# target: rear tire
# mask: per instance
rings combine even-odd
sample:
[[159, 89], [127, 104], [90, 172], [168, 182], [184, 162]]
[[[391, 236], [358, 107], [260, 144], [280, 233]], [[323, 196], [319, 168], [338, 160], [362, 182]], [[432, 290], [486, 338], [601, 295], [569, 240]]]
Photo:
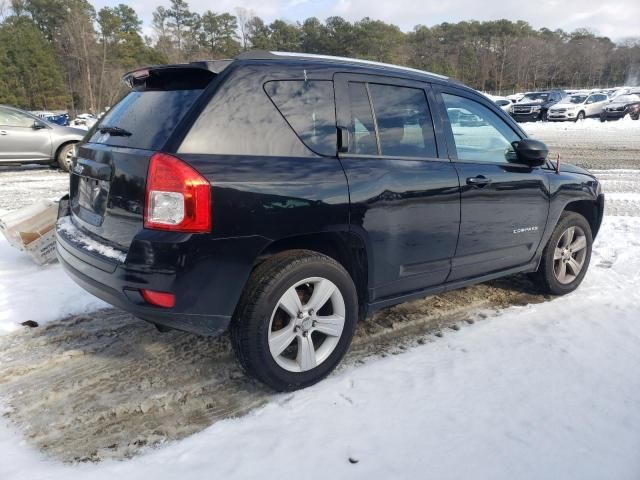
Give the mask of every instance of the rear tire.
[[546, 292], [555, 295], [562, 295], [572, 292], [580, 285], [587, 271], [590, 261], [593, 240], [590, 226], [587, 220], [581, 215], [574, 212], [563, 212], [548, 242], [543, 251], [539, 269], [533, 277], [536, 284]]
[[349, 348], [356, 327], [358, 307], [356, 288], [349, 274], [337, 261], [319, 253], [306, 250], [294, 250], [273, 255], [255, 269], [248, 281], [233, 318], [231, 326], [231, 337], [233, 346], [239, 361], [246, 372], [277, 391], [291, 391], [315, 384], [329, 374], [339, 363]]
[[56, 157], [57, 163], [60, 169], [67, 172], [71, 170], [73, 158], [73, 150], [76, 142], [66, 144], [59, 148]]

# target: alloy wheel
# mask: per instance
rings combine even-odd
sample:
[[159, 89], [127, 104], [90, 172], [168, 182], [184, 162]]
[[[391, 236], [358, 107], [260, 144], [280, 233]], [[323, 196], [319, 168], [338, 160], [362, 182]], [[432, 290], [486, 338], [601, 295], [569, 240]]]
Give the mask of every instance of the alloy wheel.
[[279, 366], [290, 372], [304, 372], [312, 369], [324, 362], [331, 354], [339, 343], [345, 323], [346, 307], [342, 294], [336, 285], [329, 280], [321, 277], [311, 277], [298, 282], [292, 286], [282, 295], [272, 313], [269, 325], [268, 342], [271, 355]]
[[74, 149], [72, 145], [71, 147], [66, 150], [64, 157], [64, 161], [66, 165], [68, 170], [70, 171], [72, 164], [74, 153]]
[[587, 252], [587, 239], [585, 234], [581, 227], [577, 226], [572, 226], [567, 228], [560, 237], [554, 250], [553, 265], [554, 274], [557, 280], [562, 284], [568, 284], [574, 281], [583, 269]]

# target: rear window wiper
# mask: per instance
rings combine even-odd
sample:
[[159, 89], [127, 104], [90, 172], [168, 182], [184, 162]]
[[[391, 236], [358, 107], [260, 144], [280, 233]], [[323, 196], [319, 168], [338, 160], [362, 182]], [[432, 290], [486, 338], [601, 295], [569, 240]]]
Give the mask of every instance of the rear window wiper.
[[108, 133], [113, 136], [130, 136], [133, 134], [132, 133], [122, 128], [114, 126], [99, 126], [98, 129], [100, 133]]

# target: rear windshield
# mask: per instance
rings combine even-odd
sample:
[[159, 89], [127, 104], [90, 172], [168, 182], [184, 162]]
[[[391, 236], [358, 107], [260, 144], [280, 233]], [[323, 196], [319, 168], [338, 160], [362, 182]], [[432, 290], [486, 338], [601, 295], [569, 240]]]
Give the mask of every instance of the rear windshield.
[[625, 95], [617, 97], [614, 101], [617, 103], [630, 103], [640, 101], [640, 96], [633, 94], [629, 95]]
[[[113, 107], [106, 113], [94, 130], [88, 142], [127, 147], [155, 150], [159, 150], [165, 143], [177, 125], [202, 92], [202, 89], [189, 89], [185, 90], [160, 90], [132, 91], [127, 94]], [[117, 134], [100, 131], [108, 127], [115, 127], [121, 131]]]

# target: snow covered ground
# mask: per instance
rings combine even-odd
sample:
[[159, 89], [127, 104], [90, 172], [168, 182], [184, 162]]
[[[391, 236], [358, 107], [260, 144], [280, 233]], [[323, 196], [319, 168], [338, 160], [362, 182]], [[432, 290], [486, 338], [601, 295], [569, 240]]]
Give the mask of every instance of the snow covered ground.
[[37, 266], [31, 259], [18, 250], [10, 246], [4, 237], [0, 235], [0, 334], [13, 331], [20, 327], [20, 323], [29, 320], [45, 323], [72, 315], [90, 312], [107, 306], [105, 303], [88, 294], [67, 277], [58, 263], [41, 267]]
[[603, 123], [595, 119], [589, 119], [579, 122], [546, 122], [526, 123], [520, 124], [530, 137], [544, 141], [550, 148], [550, 158], [555, 159], [557, 155], [561, 154], [561, 161], [575, 164], [592, 169], [612, 169], [627, 168], [640, 169], [640, 120], [634, 121], [627, 117], [618, 121], [611, 121]]
[[137, 479], [142, 475], [156, 479], [243, 478], [282, 478], [298, 474], [305, 478], [465, 478], [520, 479], [562, 478], [636, 480], [640, 475], [640, 345], [640, 218], [608, 218], [598, 238], [590, 271], [582, 287], [574, 294], [537, 305], [513, 307], [460, 330], [453, 330], [405, 353], [366, 361], [364, 365], [344, 369], [320, 384], [300, 392], [273, 396], [267, 405], [242, 418], [226, 420], [184, 440], [155, 449], [126, 461], [106, 461], [99, 464], [64, 465], [48, 459], [19, 440], [21, 434], [7, 425], [0, 429], [0, 479]]

